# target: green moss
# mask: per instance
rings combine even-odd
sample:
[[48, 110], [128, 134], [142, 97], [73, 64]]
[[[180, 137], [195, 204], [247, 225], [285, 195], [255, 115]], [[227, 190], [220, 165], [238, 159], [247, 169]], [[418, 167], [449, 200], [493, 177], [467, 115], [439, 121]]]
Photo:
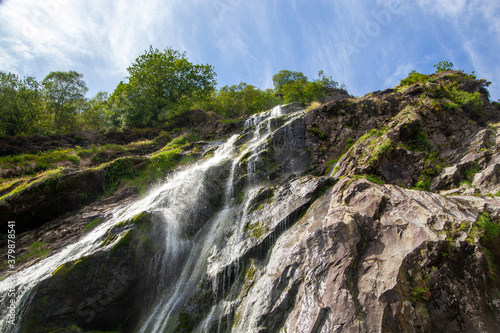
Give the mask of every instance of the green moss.
[[106, 174], [103, 181], [103, 187], [107, 195], [111, 194], [116, 191], [119, 187], [120, 183], [124, 178], [129, 177], [133, 177], [135, 173], [132, 162], [127, 158], [122, 159], [118, 159], [110, 163], [106, 168]]
[[129, 246], [130, 242], [131, 241], [134, 234], [135, 230], [127, 230], [124, 235], [122, 235], [120, 239], [112, 248], [110, 252], [110, 258], [112, 258], [116, 255], [117, 251], [121, 249]]
[[83, 231], [88, 231], [92, 230], [97, 227], [97, 226], [103, 222], [103, 219], [99, 218], [95, 219], [86, 225], [83, 229]]
[[250, 151], [246, 153], [240, 158], [238, 163], [242, 165], [246, 163], [248, 159], [252, 154], [252, 152]]
[[192, 163], [195, 159], [195, 157], [194, 156], [190, 154], [191, 155], [184, 155], [180, 160], [178, 163], [179, 165], [183, 165]]
[[55, 270], [52, 272], [52, 276], [65, 276], [72, 272], [76, 265], [81, 263], [82, 261], [82, 259], [81, 259], [73, 263], [71, 262], [64, 263]]
[[342, 149], [341, 156], [342, 156], [348, 152], [350, 148], [354, 145], [355, 141], [354, 139], [350, 138], [348, 138], [346, 142], [346, 145], [343, 150]]
[[386, 183], [381, 180], [381, 179], [374, 175], [366, 175], [366, 179], [376, 184], [384, 184]]
[[3, 157], [0, 157], [0, 167], [4, 169], [12, 169], [16, 168], [22, 170], [20, 174], [31, 174], [35, 172], [43, 171], [57, 168], [56, 163], [68, 161], [75, 165], [80, 165], [80, 158], [73, 149], [58, 149], [52, 151], [37, 153], [39, 154], [27, 154]]
[[490, 215], [486, 212], [482, 212], [478, 217], [474, 226], [473, 231], [475, 234], [479, 236], [481, 243], [484, 247], [485, 252], [487, 255], [490, 267], [491, 278], [494, 280], [499, 280], [500, 276], [500, 272], [499, 268], [500, 264], [500, 228], [499, 224], [491, 219]]
[[442, 170], [445, 166], [442, 161], [439, 160], [436, 153], [431, 153], [427, 159], [425, 160], [426, 166], [421, 172], [419, 176], [416, 184], [413, 189], [428, 191], [430, 190], [431, 183], [433, 178], [437, 176]]
[[260, 223], [250, 224], [251, 223], [246, 223], [243, 228], [243, 231], [248, 234], [254, 237], [255, 238], [261, 238], [263, 235], [267, 230], [265, 227], [264, 229]]
[[185, 332], [192, 332], [194, 328], [194, 321], [191, 317], [189, 313], [183, 312], [179, 314], [177, 328], [176, 326], [175, 332], [180, 332], [178, 333]]
[[255, 269], [253, 265], [250, 265], [250, 266], [246, 273], [245, 278], [248, 281], [254, 280], [255, 276]]
[[338, 159], [331, 159], [327, 164], [327, 166], [330, 166], [338, 162]]
[[[51, 252], [52, 251], [48, 248], [47, 243], [38, 241], [34, 243], [27, 249], [26, 253], [16, 258], [16, 263], [20, 264], [28, 261], [32, 259], [41, 258], [48, 256]], [[6, 262], [1, 265], [0, 264], [0, 269], [4, 269], [8, 267], [8, 263]]]
[[493, 222], [487, 212], [482, 212], [479, 216], [476, 223], [483, 231], [481, 238], [485, 245], [492, 246], [497, 246], [497, 242], [499, 239], [500, 233], [500, 229], [499, 225]]
[[431, 149], [431, 145], [428, 139], [427, 135], [423, 130], [421, 126], [422, 125], [419, 125], [417, 130], [413, 136], [408, 142], [408, 147], [410, 150], [417, 151], [430, 151]]
[[54, 170], [50, 170], [38, 175], [34, 178], [29, 179], [25, 182], [22, 182], [11, 191], [6, 194], [0, 198], [2, 200], [19, 193], [31, 185], [38, 183], [42, 184], [46, 183], [47, 184], [53, 181], [55, 181], [61, 176], [63, 168], [59, 168]]
[[378, 135], [378, 130], [376, 129], [372, 129], [366, 133], [358, 139], [358, 142], [361, 143], [367, 140], [367, 139], [376, 135]]
[[238, 205], [242, 203], [244, 198], [244, 194], [243, 191], [240, 191], [238, 194], [237, 199], [237, 203]]
[[116, 240], [117, 236], [115, 233], [108, 233], [108, 234], [101, 244], [102, 247], [106, 246], [110, 244], [115, 240]]
[[418, 286], [413, 290], [411, 292], [412, 299], [415, 303], [423, 301], [428, 301], [431, 295], [430, 290], [430, 289], [428, 286], [424, 287]]
[[403, 86], [408, 86], [412, 85], [416, 83], [423, 83], [430, 79], [429, 75], [419, 73], [414, 70], [406, 77], [406, 78], [401, 80], [400, 84]]
[[148, 185], [153, 183], [158, 180], [164, 178], [167, 172], [174, 169], [179, 164], [180, 158], [180, 148], [167, 151], [163, 151], [152, 156], [146, 162], [144, 167], [139, 171], [129, 177], [126, 178], [126, 182], [127, 186], [139, 187], [142, 193], [145, 193]]
[[465, 175], [467, 180], [471, 182], [472, 182], [473, 178], [476, 173], [480, 171], [480, 167], [479, 167], [477, 162], [475, 162], [473, 166], [469, 169], [466, 171]]
[[392, 149], [392, 142], [389, 138], [379, 143], [378, 141], [374, 140], [372, 142], [368, 148], [368, 150], [372, 152], [370, 157], [368, 161], [368, 164], [373, 166], [374, 165], [379, 161], [379, 159], [391, 149]]
[[131, 219], [131, 223], [132, 223], [139, 226], [144, 224], [145, 223], [149, 223], [151, 220], [151, 213], [149, 213], [145, 211], [142, 212], [135, 216]]
[[202, 140], [201, 139], [197, 134], [190, 132], [189, 133], [183, 134], [175, 138], [165, 146], [162, 150], [170, 150], [182, 148], [191, 143]]
[[310, 127], [312, 128], [308, 128], [308, 132], [309, 131], [318, 137], [320, 140], [325, 141], [328, 139], [329, 135], [328, 133], [320, 131], [317, 127]]

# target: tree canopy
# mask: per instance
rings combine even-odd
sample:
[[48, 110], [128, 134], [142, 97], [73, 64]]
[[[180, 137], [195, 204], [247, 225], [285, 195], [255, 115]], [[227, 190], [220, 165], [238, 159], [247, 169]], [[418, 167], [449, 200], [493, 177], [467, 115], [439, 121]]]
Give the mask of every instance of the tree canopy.
[[188, 109], [196, 100], [209, 96], [214, 89], [216, 84], [215, 78], [216, 74], [212, 66], [207, 64], [206, 65], [194, 64], [188, 61], [184, 53], [168, 48], [163, 51], [151, 48], [138, 57], [132, 65], [127, 69], [129, 73], [128, 83], [123, 83], [114, 94], [117, 99], [119, 94], [129, 102], [121, 111], [124, 112], [124, 120], [127, 125], [138, 127], [151, 126], [174, 115], [178, 112]]
[[11, 73], [6, 74], [0, 71], [0, 134], [14, 135], [25, 134], [31, 134], [35, 131], [36, 127], [42, 116], [42, 96], [39, 83], [33, 77], [28, 77], [22, 80], [16, 75]]
[[226, 118], [236, 118], [270, 109], [280, 103], [301, 102], [307, 103], [320, 99], [339, 87], [339, 83], [320, 71], [317, 79], [311, 81], [301, 72], [283, 69], [273, 76], [274, 89], [260, 89], [253, 85], [242, 82], [238, 84], [224, 86], [216, 90], [215, 72], [213, 66], [206, 64], [194, 64], [187, 59], [186, 53], [169, 48], [162, 51], [150, 47], [127, 68], [128, 74], [124, 81], [119, 83], [112, 94], [101, 92], [91, 98], [85, 97], [88, 90], [82, 74], [75, 71], [53, 71], [40, 82], [31, 77], [21, 79], [14, 74], [0, 72], [0, 135], [18, 135], [60, 133], [83, 130], [98, 131], [121, 127], [139, 128], [160, 126], [170, 118], [195, 107], [215, 112]]
[[318, 72], [318, 79], [311, 81], [301, 72], [286, 70], [282, 70], [273, 76], [274, 89], [276, 93], [282, 96], [285, 103], [296, 102], [302, 102], [306, 103], [323, 98], [334, 90], [339, 88], [339, 83], [333, 80], [332, 76], [325, 76], [322, 70]]
[[301, 72], [286, 70], [282, 70], [275, 74], [272, 79], [274, 86], [275, 92], [280, 93], [287, 84], [297, 84], [295, 83], [300, 82], [304, 83], [308, 81], [307, 77]]
[[50, 112], [53, 116], [54, 120], [54, 128], [57, 130], [71, 130], [76, 129], [77, 104], [83, 100], [88, 89], [83, 79], [83, 75], [74, 71], [63, 72], [61, 71], [56, 71], [48, 74], [42, 82], [44, 93]]
[[253, 85], [242, 82], [237, 85], [225, 86], [218, 90], [213, 92], [208, 102], [199, 104], [201, 108], [203, 108], [214, 111], [224, 117], [232, 118], [251, 114], [272, 108], [273, 107], [282, 101], [278, 98], [277, 98], [272, 90], [261, 90]]

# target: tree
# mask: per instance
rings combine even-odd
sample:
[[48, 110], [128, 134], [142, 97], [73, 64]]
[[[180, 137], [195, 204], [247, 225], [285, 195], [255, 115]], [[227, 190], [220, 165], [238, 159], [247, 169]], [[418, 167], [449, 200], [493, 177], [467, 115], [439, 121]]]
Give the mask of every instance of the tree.
[[104, 92], [98, 92], [95, 97], [88, 100], [81, 100], [81, 104], [79, 107], [79, 112], [77, 116], [78, 120], [78, 126], [80, 129], [98, 131], [110, 127], [107, 121], [105, 112], [107, 105], [108, 97], [108, 93]]
[[325, 75], [323, 70], [318, 71], [318, 80], [316, 80], [316, 82], [320, 82], [323, 88], [326, 89], [332, 90], [339, 89], [344, 89], [344, 85], [339, 86], [339, 84], [337, 81], [333, 80], [332, 76], [327, 76]]
[[282, 70], [275, 74], [272, 78], [276, 94], [277, 93], [281, 93], [285, 85], [299, 81], [304, 82], [304, 83], [308, 81], [307, 77], [301, 72], [292, 71], [288, 70]]
[[282, 70], [272, 77], [276, 93], [282, 96], [285, 103], [298, 102], [308, 103], [312, 101], [321, 99], [339, 88], [339, 83], [333, 80], [332, 76], [325, 76], [322, 70], [318, 72], [318, 79], [310, 82], [303, 73], [286, 70]]
[[27, 77], [23, 80], [19, 79], [17, 75], [10, 73], [6, 74], [0, 71], [0, 134], [9, 135], [31, 134], [37, 131], [40, 127], [40, 121], [43, 115], [42, 96], [40, 85], [33, 77]]
[[45, 96], [48, 107], [53, 116], [54, 122], [54, 129], [65, 131], [74, 130], [77, 125], [76, 115], [78, 102], [83, 100], [88, 89], [83, 79], [83, 75], [74, 71], [63, 72], [61, 71], [55, 71], [46, 76], [42, 82]]
[[129, 73], [129, 82], [122, 89], [131, 103], [131, 108], [127, 108], [126, 118], [129, 126], [144, 127], [154, 125], [160, 121], [174, 115], [180, 111], [188, 110], [197, 99], [205, 98], [214, 90], [216, 83], [215, 79], [216, 74], [212, 66], [208, 64], [204, 65], [194, 64], [188, 61], [184, 53], [168, 48], [163, 51], [150, 47], [149, 51], [139, 56], [132, 65], [127, 69]]
[[237, 85], [224, 86], [218, 91], [213, 93], [207, 102], [198, 104], [199, 107], [214, 111], [224, 117], [232, 118], [251, 114], [265, 110], [270, 109], [280, 103], [280, 100], [277, 98], [272, 90], [261, 90], [254, 86], [243, 82]]
[[436, 69], [436, 73], [442, 72], [444, 71], [451, 70], [453, 67], [454, 66], [453, 63], [445, 60], [442, 61], [441, 61], [437, 64], [434, 65], [434, 66]]

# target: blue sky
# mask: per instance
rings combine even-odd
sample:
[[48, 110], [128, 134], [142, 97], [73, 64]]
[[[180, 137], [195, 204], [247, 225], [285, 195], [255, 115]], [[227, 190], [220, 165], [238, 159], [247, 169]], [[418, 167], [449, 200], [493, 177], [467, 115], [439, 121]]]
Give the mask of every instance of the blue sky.
[[159, 49], [170, 47], [187, 53], [190, 62], [214, 65], [219, 86], [245, 82], [263, 88], [272, 88], [272, 75], [283, 69], [301, 71], [311, 79], [316, 78], [319, 69], [345, 85], [351, 94], [359, 96], [369, 92], [394, 86], [413, 69], [423, 73], [434, 72], [433, 65], [442, 60], [452, 61], [457, 69], [476, 72], [477, 76], [493, 82], [489, 89], [494, 101], [500, 97], [500, 1], [496, 0], [340, 0], [181, 0], [117, 1], [87, 0], [0, 0], [0, 70], [43, 79], [49, 72], [59, 70], [75, 70], [83, 74], [91, 97], [99, 91], [112, 92], [120, 80], [124, 80], [127, 74], [126, 68], [151, 45]]

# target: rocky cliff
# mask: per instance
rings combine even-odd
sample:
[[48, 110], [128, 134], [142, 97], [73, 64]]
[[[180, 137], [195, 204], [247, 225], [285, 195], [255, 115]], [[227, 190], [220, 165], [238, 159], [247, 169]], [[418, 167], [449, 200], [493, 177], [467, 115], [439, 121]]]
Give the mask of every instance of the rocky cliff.
[[[0, 290], [7, 291], [11, 279], [17, 281], [17, 326], [8, 325], [6, 307], [12, 297], [5, 297], [2, 306], [2, 330], [9, 332], [434, 332], [500, 332], [500, 152], [500, 109], [497, 103], [490, 103], [484, 82], [458, 71], [448, 71], [417, 80], [407, 80], [395, 88], [354, 98], [343, 95], [313, 109], [302, 110], [298, 105], [284, 106], [247, 118], [227, 141], [184, 146], [184, 152], [197, 148], [193, 163], [180, 165], [166, 180], [142, 195], [123, 187], [112, 196], [89, 199], [82, 208], [71, 206], [61, 215], [53, 208], [44, 222], [29, 224], [21, 238], [26, 247], [37, 242], [50, 243], [50, 254], [42, 259], [31, 259], [19, 267], [21, 271], [0, 282]], [[2, 200], [3, 209], [14, 213], [40, 196], [64, 195], [67, 187], [44, 186], [38, 184]], [[87, 176], [74, 186], [94, 186], [101, 192], [108, 169], [77, 171]], [[131, 170], [152, 164], [148, 156], [132, 159]], [[84, 228], [98, 220], [97, 227]]]

